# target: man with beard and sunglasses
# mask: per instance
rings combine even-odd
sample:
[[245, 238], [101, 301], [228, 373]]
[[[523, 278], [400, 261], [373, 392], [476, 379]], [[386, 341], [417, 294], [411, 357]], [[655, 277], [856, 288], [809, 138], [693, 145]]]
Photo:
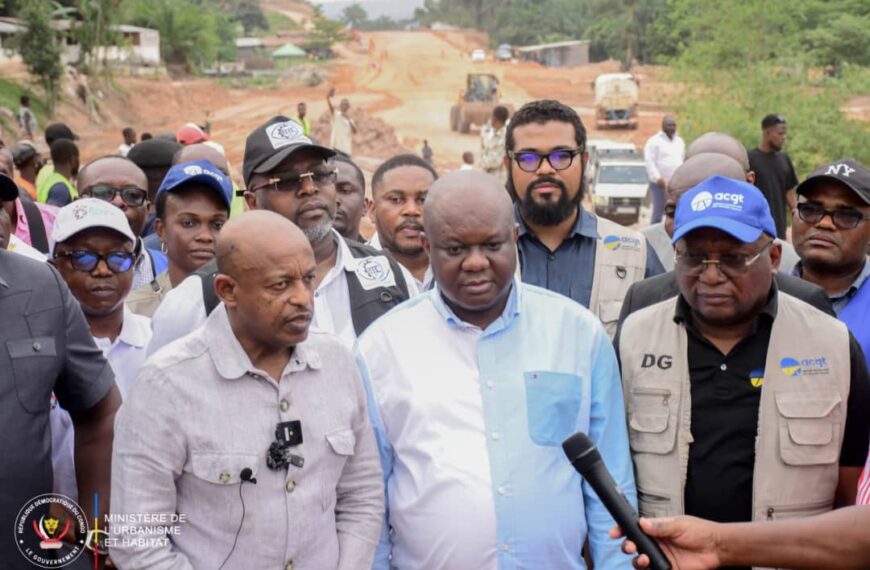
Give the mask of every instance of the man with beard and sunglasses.
[[798, 202], [793, 214], [793, 233], [794, 245], [801, 260], [794, 269], [793, 274], [822, 287], [826, 292], [840, 320], [844, 321], [858, 340], [866, 355], [870, 350], [870, 266], [867, 255], [870, 250], [870, 170], [853, 159], [842, 159], [816, 170], [796, 188]]
[[376, 233], [368, 243], [373, 247], [386, 251], [411, 273], [420, 289], [427, 289], [432, 279], [428, 256], [421, 242], [423, 205], [429, 188], [439, 177], [430, 163], [415, 155], [401, 154], [389, 159], [379, 166], [372, 177], [372, 202], [368, 211], [376, 226]]
[[603, 323], [609, 335], [613, 336], [625, 293], [632, 283], [664, 272], [663, 267], [646, 239], [639, 233], [597, 216], [582, 207], [585, 170], [587, 160], [585, 127], [575, 111], [556, 100], [541, 100], [525, 104], [512, 118], [507, 131], [505, 164], [508, 169], [507, 188], [515, 202], [515, 216], [519, 226], [518, 249], [523, 281], [563, 294], [589, 308]]
[[[346, 346], [352, 347], [358, 335], [378, 317], [417, 291], [412, 276], [395, 261], [374, 248], [344, 239], [333, 228], [336, 212], [336, 172], [328, 162], [336, 152], [316, 144], [303, 134], [299, 124], [283, 116], [275, 116], [252, 132], [246, 140], [243, 169], [247, 205], [252, 210], [268, 210], [280, 214], [301, 228], [311, 244], [317, 263], [313, 329], [336, 335]], [[154, 314], [152, 322], [154, 333], [149, 354], [198, 328], [218, 304], [213, 285], [217, 262], [213, 261], [206, 264], [169, 293]]]

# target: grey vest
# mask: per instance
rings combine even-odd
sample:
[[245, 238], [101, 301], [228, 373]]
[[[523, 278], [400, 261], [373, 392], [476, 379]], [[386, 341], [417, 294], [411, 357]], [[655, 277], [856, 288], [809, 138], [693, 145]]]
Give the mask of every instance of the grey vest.
[[[807, 516], [831, 510], [839, 477], [839, 458], [844, 432], [851, 374], [848, 331], [844, 324], [790, 295], [779, 292], [777, 314], [773, 324], [763, 379], [752, 380], [762, 387], [753, 486], [753, 521]], [[693, 439], [691, 431], [691, 398], [685, 325], [673, 321], [677, 298], [672, 298], [631, 314], [624, 323], [619, 343], [631, 449], [635, 465], [640, 514], [651, 518], [684, 514], [684, 495], [689, 449]]]

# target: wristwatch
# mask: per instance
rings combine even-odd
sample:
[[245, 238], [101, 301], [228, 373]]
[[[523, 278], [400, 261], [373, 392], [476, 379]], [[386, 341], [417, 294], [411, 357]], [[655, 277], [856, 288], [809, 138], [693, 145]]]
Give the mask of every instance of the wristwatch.
[[106, 541], [109, 537], [109, 533], [105, 530], [94, 529], [87, 532], [85, 543], [84, 545], [86, 549], [95, 553], [95, 554], [104, 556], [108, 555], [108, 548], [106, 545]]

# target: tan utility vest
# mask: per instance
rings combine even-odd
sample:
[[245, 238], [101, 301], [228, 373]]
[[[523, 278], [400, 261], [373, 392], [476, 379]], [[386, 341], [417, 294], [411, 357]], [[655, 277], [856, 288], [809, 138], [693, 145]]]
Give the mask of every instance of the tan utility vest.
[[602, 322], [610, 338], [615, 335], [618, 319], [624, 299], [629, 288], [634, 283], [644, 279], [646, 269], [647, 247], [645, 237], [640, 233], [601, 217], [597, 217], [597, 230], [600, 236], [596, 245], [595, 263], [589, 308]]
[[[838, 481], [839, 457], [843, 438], [850, 381], [849, 335], [845, 324], [799, 300], [780, 291], [776, 318], [773, 323], [763, 378], [752, 382], [762, 382], [753, 484], [753, 521], [807, 516], [831, 510]], [[673, 322], [677, 301], [676, 297], [633, 313], [624, 322], [619, 344], [631, 450], [635, 466], [640, 514], [651, 518], [684, 514], [684, 494], [690, 445], [693, 441], [691, 430], [691, 391], [687, 354], [687, 333], [684, 325]]]

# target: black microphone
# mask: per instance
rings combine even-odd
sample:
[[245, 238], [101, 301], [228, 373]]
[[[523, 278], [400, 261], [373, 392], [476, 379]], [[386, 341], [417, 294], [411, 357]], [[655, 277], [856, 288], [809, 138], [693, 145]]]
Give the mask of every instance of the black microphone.
[[651, 570], [670, 570], [671, 566], [656, 542], [642, 531], [639, 525], [639, 517], [610, 474], [593, 442], [581, 431], [569, 437], [562, 444], [564, 452], [574, 467], [592, 487], [608, 511], [622, 530], [625, 536], [635, 543], [638, 549], [638, 554], [645, 554], [649, 557]]
[[257, 482], [256, 478], [252, 477], [253, 472], [251, 468], [245, 467], [240, 473], [240, 479], [245, 482], [249, 482], [256, 485]]

